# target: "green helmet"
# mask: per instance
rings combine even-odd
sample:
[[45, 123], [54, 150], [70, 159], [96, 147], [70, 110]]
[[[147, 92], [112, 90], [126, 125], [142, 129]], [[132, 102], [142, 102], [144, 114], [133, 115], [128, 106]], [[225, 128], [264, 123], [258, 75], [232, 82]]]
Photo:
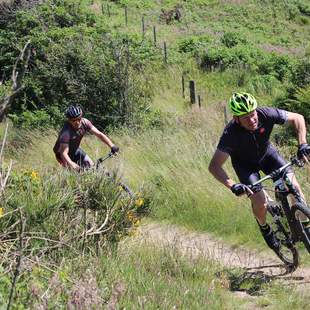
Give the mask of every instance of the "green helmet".
[[233, 93], [233, 94], [229, 101], [229, 106], [233, 115], [236, 116], [241, 116], [249, 113], [253, 111], [257, 108], [257, 102], [255, 98], [250, 94], [244, 92], [242, 93]]

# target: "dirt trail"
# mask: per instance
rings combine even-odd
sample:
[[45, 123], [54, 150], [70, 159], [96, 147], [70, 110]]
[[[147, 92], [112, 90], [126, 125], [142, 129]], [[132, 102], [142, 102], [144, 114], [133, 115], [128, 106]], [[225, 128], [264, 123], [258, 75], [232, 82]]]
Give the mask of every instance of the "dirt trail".
[[295, 272], [287, 274], [283, 264], [271, 251], [266, 253], [256, 250], [251, 250], [241, 247], [234, 248], [221, 241], [216, 239], [205, 233], [195, 233], [173, 225], [166, 225], [155, 223], [141, 226], [137, 237], [134, 242], [143, 243], [151, 243], [157, 246], [164, 247], [175, 248], [183, 254], [193, 259], [199, 257], [218, 262], [224, 267], [235, 268], [242, 268], [245, 272], [245, 276], [251, 277], [256, 276], [266, 280], [264, 282], [273, 281], [281, 281], [282, 285], [293, 286], [304, 293], [310, 292], [310, 267], [299, 266]]

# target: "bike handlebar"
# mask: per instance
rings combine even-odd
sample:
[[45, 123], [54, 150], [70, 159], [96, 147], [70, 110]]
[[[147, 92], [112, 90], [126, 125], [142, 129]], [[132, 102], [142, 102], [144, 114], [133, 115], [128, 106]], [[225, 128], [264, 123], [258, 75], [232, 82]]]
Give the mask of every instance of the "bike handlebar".
[[96, 167], [98, 170], [99, 165], [106, 160], [114, 155], [114, 153], [110, 152], [105, 156], [101, 157], [96, 160]]
[[269, 179], [273, 179], [279, 177], [282, 172], [288, 168], [288, 167], [293, 166], [303, 167], [305, 163], [305, 161], [301, 159], [297, 159], [299, 158], [297, 156], [293, 156], [295, 157], [292, 157], [290, 162], [289, 162], [283, 166], [273, 171], [268, 175], [249, 185], [247, 185], [248, 189], [250, 194], [253, 194], [252, 190], [256, 185], [260, 184], [265, 181]]

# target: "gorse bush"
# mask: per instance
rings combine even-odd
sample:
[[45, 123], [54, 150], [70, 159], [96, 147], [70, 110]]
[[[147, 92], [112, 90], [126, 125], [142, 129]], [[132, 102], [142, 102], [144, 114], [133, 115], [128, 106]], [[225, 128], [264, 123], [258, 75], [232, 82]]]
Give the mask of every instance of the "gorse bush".
[[[19, 246], [19, 230], [15, 229], [22, 221], [24, 225], [23, 229], [24, 247], [24, 252], [29, 254], [29, 258], [36, 256], [41, 259], [53, 260], [58, 263], [61, 257], [70, 257], [87, 250], [94, 253], [98, 247], [103, 251], [107, 250], [110, 245], [118, 241], [124, 236], [129, 234], [139, 223], [139, 219], [146, 211], [147, 207], [144, 203], [142, 192], [134, 200], [124, 190], [117, 185], [117, 177], [105, 177], [103, 170], [85, 172], [81, 174], [72, 174], [68, 172], [59, 173], [52, 176], [41, 176], [35, 171], [12, 172], [6, 191], [6, 199], [2, 199], [0, 203], [1, 212], [0, 221], [0, 228], [2, 232], [0, 239], [3, 246], [0, 251], [13, 250]], [[2, 265], [9, 270], [11, 268], [9, 262], [5, 260]]]

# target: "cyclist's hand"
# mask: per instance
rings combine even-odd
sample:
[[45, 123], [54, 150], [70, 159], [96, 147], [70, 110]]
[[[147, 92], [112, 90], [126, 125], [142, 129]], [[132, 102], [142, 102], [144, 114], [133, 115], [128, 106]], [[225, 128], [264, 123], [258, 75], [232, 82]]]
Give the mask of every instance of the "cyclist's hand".
[[111, 148], [111, 153], [114, 154], [115, 154], [119, 152], [119, 147], [118, 147], [115, 145], [114, 144]]
[[298, 148], [297, 157], [300, 159], [304, 159], [305, 157], [309, 159], [310, 157], [310, 147], [308, 143], [302, 143], [304, 144], [300, 144]]
[[236, 196], [240, 196], [246, 193], [247, 193], [248, 189], [247, 191], [247, 186], [243, 184], [239, 183], [237, 183], [231, 186], [231, 190]]

